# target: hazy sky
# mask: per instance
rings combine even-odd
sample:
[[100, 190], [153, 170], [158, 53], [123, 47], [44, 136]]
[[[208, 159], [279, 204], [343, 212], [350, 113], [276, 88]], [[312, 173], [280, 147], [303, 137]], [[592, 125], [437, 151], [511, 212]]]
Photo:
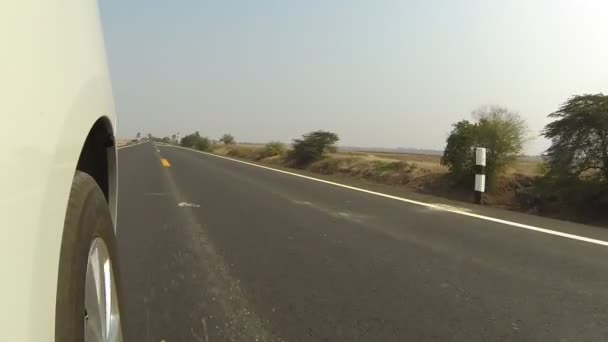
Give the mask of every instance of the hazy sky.
[[[536, 136], [548, 121], [547, 116], [572, 94], [608, 92], [608, 0], [467, 0], [367, 1], [345, 0], [250, 0], [234, 1], [174, 0], [101, 0], [100, 4], [119, 120], [119, 136], [128, 137], [140, 132], [163, 136], [178, 131], [187, 133], [198, 130], [203, 134], [215, 138], [228, 131], [241, 141], [262, 142], [273, 140], [289, 141], [308, 131], [319, 129], [335, 131], [340, 135], [342, 145], [376, 147], [409, 147], [443, 149], [451, 123], [469, 117], [472, 110], [482, 104], [500, 104], [519, 112], [527, 121], [532, 135]], [[528, 144], [527, 153], [538, 153], [548, 145], [546, 141], [537, 137]]]

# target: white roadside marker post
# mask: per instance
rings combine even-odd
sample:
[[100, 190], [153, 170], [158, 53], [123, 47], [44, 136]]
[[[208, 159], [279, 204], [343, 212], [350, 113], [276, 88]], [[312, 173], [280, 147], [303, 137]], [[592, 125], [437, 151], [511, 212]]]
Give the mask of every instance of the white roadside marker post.
[[474, 189], [475, 193], [475, 204], [482, 204], [483, 194], [486, 188], [486, 174], [485, 176], [486, 156], [487, 152], [486, 148], [478, 147], [476, 150], [476, 164], [475, 187]]

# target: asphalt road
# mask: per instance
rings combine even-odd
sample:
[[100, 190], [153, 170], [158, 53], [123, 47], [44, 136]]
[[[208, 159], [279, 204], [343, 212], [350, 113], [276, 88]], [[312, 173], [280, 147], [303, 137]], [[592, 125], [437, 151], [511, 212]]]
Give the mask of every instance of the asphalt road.
[[[119, 203], [118, 232], [127, 341], [453, 341], [608, 341], [608, 247], [415, 205], [276, 172], [183, 149], [145, 144], [119, 150]], [[605, 230], [530, 217], [530, 221], [548, 228], [608, 241]], [[164, 168], [160, 158], [165, 158], [172, 166]], [[195, 207], [179, 207], [183, 201]]]

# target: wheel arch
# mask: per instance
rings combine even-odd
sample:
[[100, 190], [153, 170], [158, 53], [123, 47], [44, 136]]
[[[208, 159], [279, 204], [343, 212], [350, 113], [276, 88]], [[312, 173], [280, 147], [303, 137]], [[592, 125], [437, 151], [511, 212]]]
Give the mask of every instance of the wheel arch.
[[85, 172], [93, 178], [101, 189], [108, 203], [112, 218], [115, 225], [116, 221], [116, 188], [117, 184], [116, 169], [116, 150], [113, 125], [108, 117], [100, 117], [93, 125], [89, 131], [82, 148], [77, 163], [76, 170]]

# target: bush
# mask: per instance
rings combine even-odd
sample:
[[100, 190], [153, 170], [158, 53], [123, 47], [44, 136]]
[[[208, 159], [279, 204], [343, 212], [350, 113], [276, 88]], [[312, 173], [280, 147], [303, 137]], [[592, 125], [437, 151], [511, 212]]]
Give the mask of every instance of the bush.
[[291, 165], [298, 167], [303, 167], [321, 159], [328, 153], [336, 151], [335, 144], [339, 139], [338, 135], [334, 133], [320, 130], [313, 132], [304, 135], [302, 139], [295, 139], [293, 143], [293, 148], [288, 155], [288, 160]]
[[202, 151], [208, 151], [210, 147], [210, 140], [206, 137], [201, 137], [197, 130], [195, 133], [187, 135], [181, 139], [181, 146], [191, 148], [195, 148]]
[[209, 139], [206, 137], [201, 137], [196, 143], [194, 147], [199, 150], [204, 151], [209, 151], [211, 145]]
[[329, 157], [311, 164], [308, 169], [311, 171], [323, 174], [342, 174], [350, 176], [360, 177], [377, 183], [395, 185], [402, 185], [406, 184], [417, 174], [423, 172], [414, 164], [401, 161], [366, 160], [362, 158], [352, 157]]
[[531, 200], [541, 213], [545, 213], [569, 219], [574, 219], [578, 221], [586, 222], [601, 218], [604, 219], [608, 217], [608, 213], [604, 209], [608, 207], [608, 190], [603, 182], [595, 180], [584, 180], [573, 178], [554, 177], [550, 175], [546, 175], [538, 180], [535, 185], [527, 195], [533, 200]]
[[453, 129], [447, 139], [447, 145], [445, 149], [444, 154], [441, 159], [441, 164], [447, 166], [451, 174], [458, 179], [467, 178], [475, 174], [475, 154], [474, 150], [476, 142], [475, 134], [476, 124], [470, 123], [467, 119], [454, 124]]
[[267, 143], [264, 147], [259, 153], [258, 159], [262, 159], [267, 158], [275, 156], [280, 156], [284, 154], [286, 150], [286, 146], [282, 143], [277, 141], [274, 141]]
[[335, 158], [326, 158], [311, 164], [308, 169], [313, 172], [327, 175], [339, 173], [344, 174], [350, 174], [352, 169], [353, 169], [353, 165], [357, 163], [357, 158], [347, 157], [337, 157]]
[[213, 152], [217, 152], [215, 151], [221, 149], [224, 145], [217, 144], [215, 141], [215, 143], [211, 141], [210, 140], [210, 145], [208, 151]]
[[228, 148], [227, 156], [228, 155], [234, 157], [246, 159], [255, 160], [259, 159], [259, 154], [260, 148], [256, 147], [248, 146], [232, 146]]
[[226, 145], [230, 145], [235, 143], [235, 138], [230, 134], [225, 134], [218, 140]]
[[526, 125], [519, 115], [503, 107], [495, 106], [485, 106], [473, 112], [473, 116], [479, 121], [475, 123], [464, 120], [454, 124], [452, 131], [447, 139], [447, 145], [441, 160], [442, 165], [447, 166], [452, 176], [458, 180], [469, 179], [475, 172], [475, 147], [487, 147], [487, 158], [486, 169], [488, 189], [493, 191], [498, 176], [502, 173], [516, 160], [518, 155], [522, 152], [527, 130]]

